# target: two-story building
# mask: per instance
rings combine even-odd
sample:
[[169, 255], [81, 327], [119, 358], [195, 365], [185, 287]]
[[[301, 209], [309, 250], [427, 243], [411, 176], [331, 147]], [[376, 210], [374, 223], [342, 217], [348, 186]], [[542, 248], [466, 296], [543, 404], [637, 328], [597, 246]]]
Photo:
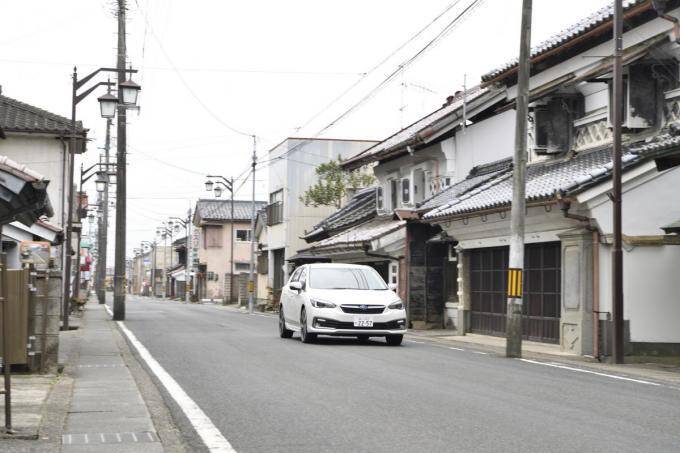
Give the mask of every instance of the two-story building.
[[[212, 199], [199, 199], [193, 215], [193, 224], [195, 225], [198, 238], [198, 261], [195, 271], [195, 282], [198, 300], [209, 299], [216, 301], [236, 302], [243, 297], [250, 268], [251, 232], [251, 217], [252, 202], [244, 200], [233, 200], [233, 210], [231, 200]], [[255, 208], [257, 212], [266, 206], [266, 202], [256, 201]]]
[[[484, 75], [481, 85], [463, 93], [457, 93], [440, 109], [344, 163], [348, 171], [375, 162], [377, 218], [354, 228], [363, 229], [378, 221], [405, 222], [404, 269], [409, 320], [413, 327], [448, 327], [460, 333], [505, 335], [506, 283], [512, 190], [517, 60]], [[586, 355], [608, 353], [611, 309], [611, 270], [612, 204], [610, 199], [612, 162], [611, 135], [612, 7], [605, 7], [532, 50], [530, 121], [528, 159], [524, 304], [524, 338], [560, 344], [562, 351]], [[680, 2], [668, 1], [662, 16], [651, 1], [632, 0], [625, 3], [627, 29], [624, 35], [624, 154], [623, 158], [624, 254], [626, 339], [628, 351], [638, 353], [680, 352], [680, 333], [671, 320], [680, 318], [677, 280], [671, 277], [680, 259], [677, 224], [680, 208], [674, 195], [680, 176], [680, 111], [678, 23]], [[319, 249], [333, 237], [313, 243], [311, 249]], [[370, 246], [365, 236], [361, 237], [364, 247]]]
[[300, 200], [305, 191], [316, 182], [316, 169], [319, 165], [339, 158], [346, 159], [363, 151], [376, 143], [375, 141], [310, 138], [288, 138], [269, 151], [268, 158], [270, 162], [269, 173], [269, 202], [266, 213], [267, 225], [266, 235], [267, 239], [268, 285], [272, 290], [274, 299], [278, 300], [281, 287], [288, 278], [290, 269], [289, 260], [307, 245], [303, 237], [317, 224], [337, 209], [327, 206], [307, 206]]
[[[50, 218], [49, 223], [38, 222], [29, 227], [16, 222], [7, 225], [3, 234], [18, 244], [23, 240], [42, 240], [52, 243], [52, 254], [59, 266], [64, 258], [60, 246], [64, 237], [61, 231], [65, 230], [68, 201], [69, 149], [71, 130], [71, 120], [4, 95], [0, 86], [0, 154], [28, 167], [44, 176], [50, 183], [47, 189], [54, 215]], [[84, 152], [87, 133], [81, 122], [76, 123], [77, 146], [76, 153]], [[73, 259], [74, 268], [78, 263], [78, 259]], [[78, 244], [74, 234], [74, 244]]]

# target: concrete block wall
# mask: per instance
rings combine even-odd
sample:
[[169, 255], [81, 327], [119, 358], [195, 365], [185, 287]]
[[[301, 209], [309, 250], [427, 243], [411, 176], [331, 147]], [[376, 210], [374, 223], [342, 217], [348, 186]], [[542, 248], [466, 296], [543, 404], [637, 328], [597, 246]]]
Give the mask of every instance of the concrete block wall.
[[51, 374], [57, 373], [58, 363], [61, 303], [62, 277], [60, 271], [56, 270], [34, 272], [32, 276], [33, 287], [29, 299], [29, 337], [33, 337], [31, 350], [35, 353], [29, 361], [28, 367], [30, 371]]

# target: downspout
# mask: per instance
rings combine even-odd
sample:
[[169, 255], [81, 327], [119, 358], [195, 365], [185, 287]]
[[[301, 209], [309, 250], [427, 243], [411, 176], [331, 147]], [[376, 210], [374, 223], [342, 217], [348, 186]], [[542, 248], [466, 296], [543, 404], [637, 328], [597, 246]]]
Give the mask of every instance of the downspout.
[[594, 340], [593, 345], [593, 356], [600, 361], [600, 332], [599, 321], [600, 303], [599, 292], [600, 288], [599, 261], [599, 246], [600, 236], [598, 231], [595, 228], [592, 232], [593, 242], [593, 309], [593, 336]]

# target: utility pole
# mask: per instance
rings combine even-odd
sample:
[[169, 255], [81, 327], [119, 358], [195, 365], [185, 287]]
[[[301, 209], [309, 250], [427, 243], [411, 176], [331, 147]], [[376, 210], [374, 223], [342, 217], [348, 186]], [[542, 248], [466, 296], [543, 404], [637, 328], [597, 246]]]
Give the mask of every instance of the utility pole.
[[[123, 102], [123, 89], [118, 89], [117, 148], [116, 185], [116, 231], [114, 277], [114, 288], [113, 319], [117, 321], [125, 320], [125, 282], [126, 278], [125, 269], [126, 227], [126, 108]], [[125, 28], [126, 10], [125, 0], [118, 0], [118, 41], [117, 58], [118, 82], [119, 86], [125, 81], [126, 73], [125, 69], [126, 61], [126, 32]]]
[[622, 0], [614, 0], [614, 21], [613, 25], [614, 37], [613, 95], [613, 153], [612, 157], [613, 163], [613, 189], [612, 193], [613, 225], [612, 270], [613, 298], [612, 304], [613, 320], [613, 358], [615, 363], [620, 364], [624, 362], [623, 339], [623, 268], [622, 245], [622, 189], [621, 185], [622, 129], [622, 102], [623, 98], [622, 55], [622, 45], [623, 11]]
[[186, 254], [185, 270], [185, 303], [190, 303], [190, 269], [193, 263], [193, 242], [191, 236], [191, 230], [192, 214], [191, 201], [190, 206], [187, 213], [186, 228], [186, 249], [185, 256]]
[[256, 210], [255, 206], [256, 188], [256, 164], [257, 160], [256, 151], [256, 136], [252, 135], [253, 143], [252, 168], [252, 193], [251, 216], [250, 245], [251, 245], [250, 256], [250, 266], [248, 288], [248, 305], [249, 313], [253, 314], [254, 304], [254, 300], [255, 282], [254, 278], [255, 264], [255, 226]]
[[511, 211], [511, 234], [509, 258], [506, 331], [506, 357], [521, 357], [522, 341], [523, 276], [524, 260], [524, 241], [526, 206], [525, 196], [526, 182], [527, 136], [530, 64], [530, 51], [532, 8], [532, 0], [523, 0], [520, 42], [520, 49], [516, 106], [516, 121], [515, 152], [513, 162], [513, 197]]
[[109, 178], [110, 140], [110, 132], [112, 123], [112, 119], [107, 119], [106, 123], [105, 154], [104, 158], [106, 175], [106, 180], [105, 190], [99, 193], [99, 207], [102, 214], [99, 219], [98, 238], [98, 245], [99, 251], [97, 265], [97, 294], [99, 304], [104, 304], [106, 297], [106, 276], [107, 256], [108, 216], [108, 194], [109, 186], [108, 182]]
[[231, 210], [230, 233], [231, 237], [230, 242], [230, 286], [229, 303], [231, 304], [233, 301], [234, 275], [234, 209], [234, 180], [232, 176], [230, 179], [230, 193], [231, 197], [230, 201], [231, 205]]

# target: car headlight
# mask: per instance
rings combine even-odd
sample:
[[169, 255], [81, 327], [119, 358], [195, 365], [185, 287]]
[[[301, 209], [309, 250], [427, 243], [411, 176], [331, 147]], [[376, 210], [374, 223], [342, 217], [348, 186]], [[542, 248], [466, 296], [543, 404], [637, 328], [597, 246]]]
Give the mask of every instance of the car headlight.
[[310, 302], [314, 308], [335, 308], [336, 304], [329, 302], [316, 299], [310, 299]]
[[403, 303], [401, 300], [397, 300], [389, 305], [388, 306], [389, 309], [396, 310], [401, 310], [405, 308]]

